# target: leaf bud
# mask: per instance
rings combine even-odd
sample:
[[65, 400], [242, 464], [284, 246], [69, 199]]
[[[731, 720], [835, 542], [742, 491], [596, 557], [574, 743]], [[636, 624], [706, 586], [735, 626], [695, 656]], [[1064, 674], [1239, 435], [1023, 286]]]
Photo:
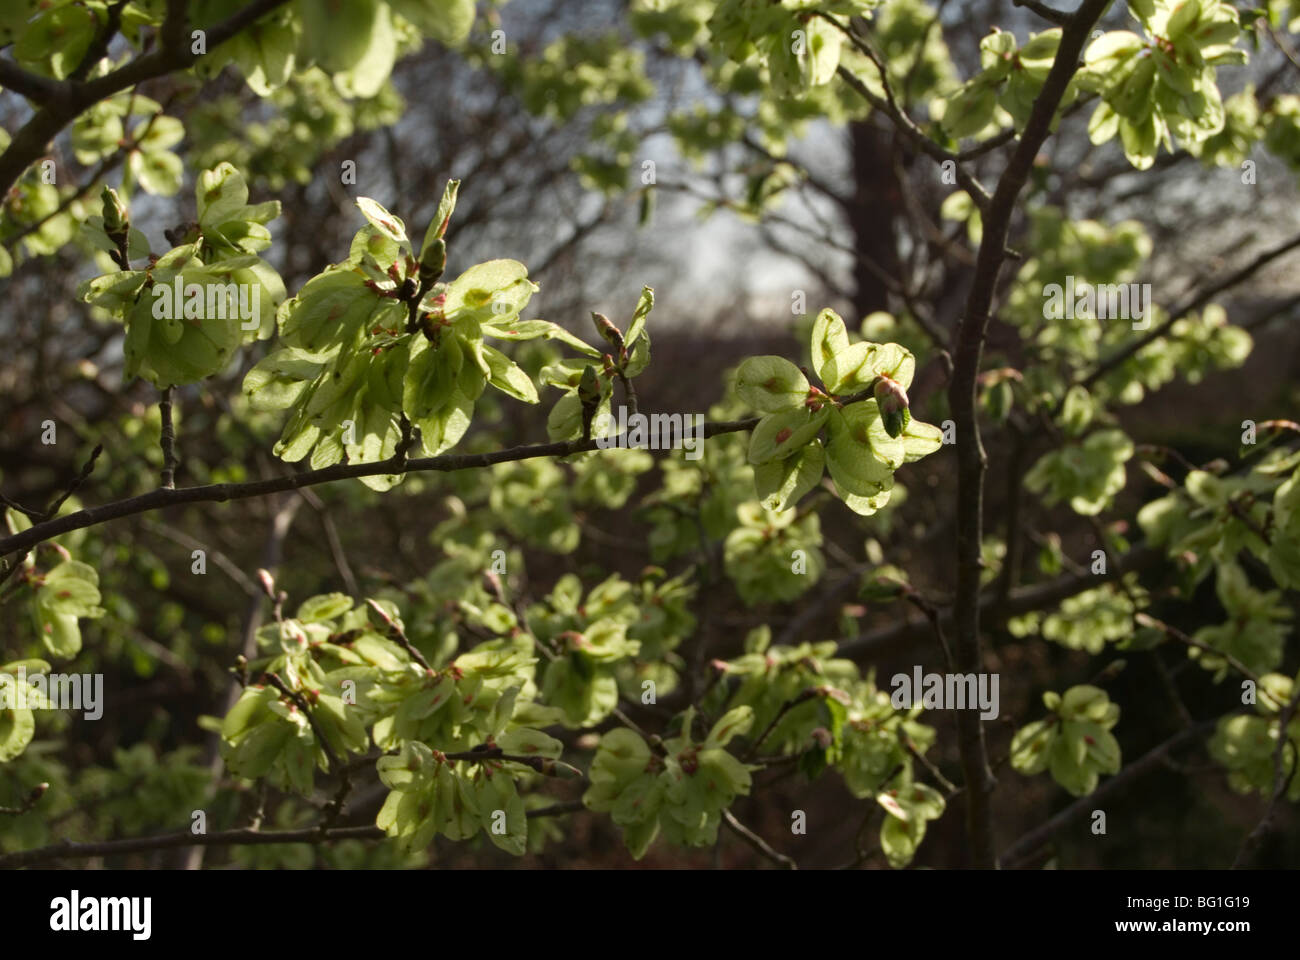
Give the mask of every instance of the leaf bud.
[[441, 236], [430, 242], [422, 254], [419, 269], [419, 279], [422, 286], [428, 286], [437, 281], [443, 274], [446, 264], [446, 242]]
[[257, 573], [261, 586], [269, 598], [275, 600], [274, 580], [270, 572], [263, 568], [258, 568]]
[[888, 376], [880, 375], [877, 380], [874, 389], [874, 395], [883, 418], [886, 430], [890, 437], [899, 437], [910, 421], [909, 397], [902, 385]]
[[106, 185], [102, 192], [102, 213], [105, 232], [111, 237], [116, 233], [121, 233], [127, 226], [129, 222], [129, 215], [127, 210], [116, 190]]
[[593, 405], [599, 402], [601, 395], [601, 391], [597, 372], [593, 366], [586, 366], [583, 370], [577, 389], [577, 394], [580, 401], [584, 406]]
[[624, 338], [622, 332], [604, 315], [593, 311], [591, 315], [599, 335], [609, 343], [621, 354], [624, 349]]

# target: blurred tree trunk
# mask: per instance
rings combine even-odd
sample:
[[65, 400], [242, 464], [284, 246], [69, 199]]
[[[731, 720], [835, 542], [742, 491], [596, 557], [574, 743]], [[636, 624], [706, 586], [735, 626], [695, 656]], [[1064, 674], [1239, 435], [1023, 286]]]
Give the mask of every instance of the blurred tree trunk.
[[902, 214], [902, 195], [890, 156], [891, 147], [885, 134], [867, 121], [850, 124], [851, 149], [854, 179], [853, 195], [847, 207], [848, 220], [854, 235], [858, 259], [854, 266], [854, 307], [857, 313], [850, 325], [874, 311], [890, 309], [884, 279], [863, 261], [870, 261], [890, 276], [900, 276], [895, 236], [895, 222]]

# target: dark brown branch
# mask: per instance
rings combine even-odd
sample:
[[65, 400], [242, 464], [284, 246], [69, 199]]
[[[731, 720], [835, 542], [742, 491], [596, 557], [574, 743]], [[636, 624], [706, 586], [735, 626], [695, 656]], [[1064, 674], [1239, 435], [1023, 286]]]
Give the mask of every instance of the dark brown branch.
[[67, 859], [77, 860], [197, 846], [243, 846], [291, 843], [315, 843], [346, 839], [376, 840], [384, 837], [383, 831], [371, 825], [332, 828], [323, 831], [316, 827], [294, 830], [263, 832], [250, 829], [238, 829], [209, 834], [196, 835], [186, 832], [120, 840], [85, 843], [66, 842], [32, 850], [0, 856], [0, 868], [14, 868], [35, 866]]
[[[627, 434], [612, 438], [564, 441], [520, 446], [487, 453], [451, 454], [406, 460], [401, 455], [373, 463], [345, 464], [264, 480], [159, 490], [79, 511], [35, 525], [27, 530], [0, 539], [0, 556], [25, 549], [67, 532], [180, 504], [203, 502], [224, 502], [263, 496], [331, 482], [392, 473], [433, 471], [444, 472], [487, 467], [500, 463], [547, 457], [564, 457], [576, 453], [625, 445]], [[704, 438], [754, 429], [762, 418], [755, 417], [743, 420], [710, 422], [703, 425]], [[872, 395], [869, 390], [841, 400], [845, 405], [867, 399]]]
[[1072, 14], [1051, 8], [1038, 0], [1013, 0], [1013, 5], [1028, 9], [1049, 22], [1062, 27], [1066, 26], [1071, 22]]
[[[1064, 575], [1053, 580], [1018, 588], [1010, 592], [1004, 602], [998, 595], [996, 586], [982, 593], [979, 600], [981, 615], [989, 615], [999, 622], [1009, 618], [1054, 607], [1063, 600], [1118, 578], [1128, 571], [1143, 571], [1154, 567], [1163, 557], [1162, 551], [1144, 546], [1136, 548], [1109, 566], [1107, 574], [1092, 575], [1088, 572]], [[895, 644], [922, 640], [933, 626], [927, 621], [913, 620], [880, 628], [840, 644], [836, 653], [842, 656], [858, 657], [870, 653], [877, 653]], [[953, 622], [952, 610], [943, 610], [940, 621], [946, 626]]]
[[930, 623], [941, 650], [948, 670], [953, 671], [957, 670], [955, 660], [944, 630], [941, 616], [937, 607], [908, 584], [902, 584], [906, 598], [914, 606], [925, 616]]
[[1023, 836], [1001, 854], [1000, 861], [1008, 866], [1013, 866], [1028, 859], [1061, 830], [1075, 820], [1086, 817], [1105, 799], [1162, 764], [1171, 751], [1212, 731], [1218, 720], [1211, 720], [1184, 729], [1122, 769], [1118, 774], [1102, 783], [1094, 792], [1078, 799], [1046, 822]]
[[50, 786], [46, 781], [36, 785], [18, 807], [0, 807], [0, 815], [21, 816], [32, 810], [44, 795]]
[[410, 657], [429, 673], [434, 672], [432, 667], [424, 656], [411, 642], [400, 625], [374, 600], [368, 598], [367, 603], [382, 620], [394, 639], [407, 653]]
[[[163, 43], [160, 47], [99, 78], [84, 82], [71, 79], [42, 87], [42, 107], [14, 135], [10, 145], [0, 156], [0, 196], [6, 195], [30, 165], [43, 155], [51, 141], [83, 112], [96, 104], [138, 84], [187, 68], [200, 58], [191, 49], [178, 43]], [[214, 49], [269, 13], [284, 5], [289, 0], [255, 0], [236, 13], [206, 32], [207, 49]], [[163, 40], [179, 39], [184, 26], [176, 14], [184, 9], [184, 3], [170, 3], [162, 31]]]
[[[264, 539], [258, 576], [260, 588], [255, 586], [244, 612], [239, 654], [236, 661], [240, 668], [233, 675], [225, 692], [220, 715], [228, 714], [239, 698], [241, 689], [247, 682], [248, 661], [257, 655], [257, 633], [263, 622], [263, 597], [269, 598], [274, 606], [277, 622], [282, 619], [281, 605], [274, 589], [274, 573], [281, 563], [284, 545], [303, 499], [290, 497], [277, 504], [273, 499], [270, 505], [270, 522]], [[219, 731], [212, 731], [205, 746], [203, 764], [209, 771], [213, 784], [217, 783], [224, 765], [220, 752], [221, 738]], [[189, 850], [184, 863], [184, 869], [200, 869], [206, 848], [197, 847]]]
[[76, 82], [84, 81], [91, 71], [107, 54], [112, 39], [120, 29], [122, 12], [127, 0], [119, 0], [109, 6], [105, 22], [69, 79]]
[[1169, 637], [1190, 647], [1222, 658], [1239, 673], [1249, 679], [1259, 687], [1260, 679], [1256, 673], [1247, 667], [1231, 654], [1198, 640], [1173, 626], [1141, 612], [1134, 614], [1134, 620], [1141, 626], [1160, 631]]
[[64, 491], [47, 509], [44, 515], [47, 520], [54, 518], [63, 505], [81, 486], [93, 471], [98, 458], [103, 453], [103, 443], [96, 445], [87, 462], [79, 473]]
[[760, 747], [773, 730], [791, 709], [820, 695], [820, 690], [810, 687], [796, 696], [785, 701], [763, 731], [752, 743], [747, 751], [744, 759], [748, 762], [756, 756]]
[[[374, 825], [360, 825], [328, 828], [312, 827], [302, 829], [264, 832], [251, 829], [237, 829], [209, 834], [196, 835], [186, 832], [120, 840], [85, 843], [64, 842], [37, 849], [0, 856], [0, 869], [37, 866], [68, 859], [78, 860], [189, 847], [222, 847], [301, 843], [316, 844], [344, 839], [373, 840], [385, 839], [384, 832]], [[564, 815], [585, 809], [580, 802], [566, 802], [525, 812], [528, 819]]]
[[457, 753], [443, 754], [442, 758], [448, 761], [459, 761], [477, 763], [493, 761], [516, 763], [527, 767], [544, 776], [568, 780], [581, 780], [585, 782], [586, 778], [580, 770], [565, 762], [541, 756], [527, 756], [507, 754], [499, 747], [482, 744], [470, 750]]
[[302, 489], [297, 492], [319, 515], [333, 561], [348, 593], [354, 596], [360, 595], [360, 588], [349, 563], [335, 524], [326, 505], [316, 493], [308, 489]]
[[775, 850], [760, 837], [737, 820], [729, 810], [724, 810], [722, 814], [725, 826], [741, 838], [749, 845], [763, 856], [779, 866], [792, 870], [797, 869], [797, 865], [793, 859]]
[[984, 187], [962, 166], [957, 157], [930, 138], [908, 117], [899, 111], [891, 108], [888, 102], [875, 94], [857, 77], [841, 65], [837, 70], [837, 75], [874, 107], [890, 118], [919, 149], [938, 162], [952, 161], [957, 182], [970, 196], [972, 200], [982, 212], [987, 206], [990, 197]]
[[175, 437], [172, 413], [172, 402], [173, 386], [162, 389], [159, 404], [161, 424], [160, 441], [164, 462], [161, 477], [162, 488], [175, 489], [174, 481], [177, 462], [175, 452]]
[[45, 104], [55, 97], [59, 90], [59, 83], [49, 78], [30, 73], [11, 60], [0, 58], [0, 86], [18, 93], [37, 104]]
[[[1027, 181], [1040, 148], [1050, 133], [1051, 125], [1092, 28], [1111, 0], [1084, 0], [1060, 38], [1057, 54], [1019, 141], [984, 213], [984, 229], [974, 276], [956, 338], [953, 375], [949, 387], [949, 402], [957, 433], [957, 590], [953, 613], [956, 630], [956, 659], [958, 672], [978, 673], [982, 662], [980, 628], [984, 477], [987, 459], [980, 437], [977, 413], [976, 390], [985, 338], [1000, 273], [1005, 261], [1010, 226], [1018, 198]], [[957, 714], [958, 742], [966, 791], [968, 837], [974, 867], [997, 868], [990, 799], [994, 778], [988, 764], [983, 725], [976, 712], [964, 711]]]

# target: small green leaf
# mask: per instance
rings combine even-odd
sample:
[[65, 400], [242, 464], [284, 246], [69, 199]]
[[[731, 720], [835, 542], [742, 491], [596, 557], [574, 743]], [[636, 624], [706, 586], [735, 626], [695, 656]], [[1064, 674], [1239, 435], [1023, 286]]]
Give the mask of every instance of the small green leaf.
[[787, 457], [804, 446], [816, 436], [826, 422], [830, 412], [829, 406], [817, 411], [800, 408], [769, 414], [762, 419], [753, 431], [748, 454], [749, 463], [759, 465]]
[[743, 401], [753, 409], [761, 413], [773, 413], [800, 407], [809, 396], [809, 384], [802, 372], [792, 362], [776, 356], [759, 356], [746, 359], [737, 370], [735, 384], [737, 393]]
[[368, 221], [385, 236], [394, 241], [404, 245], [409, 242], [406, 233], [405, 226], [401, 219], [391, 213], [379, 203], [370, 198], [364, 197], [358, 197], [356, 204]]

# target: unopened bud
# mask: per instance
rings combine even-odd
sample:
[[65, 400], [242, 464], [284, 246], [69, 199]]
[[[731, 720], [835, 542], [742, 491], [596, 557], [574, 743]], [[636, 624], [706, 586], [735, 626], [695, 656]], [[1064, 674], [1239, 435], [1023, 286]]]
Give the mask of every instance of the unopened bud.
[[106, 185], [102, 191], [102, 213], [105, 232], [111, 236], [124, 230], [129, 222], [129, 215], [127, 209], [114, 189]]
[[624, 338], [622, 333], [606, 316], [592, 311], [591, 315], [599, 335], [621, 353], [624, 349]]
[[600, 403], [601, 397], [601, 390], [598, 376], [594, 367], [588, 365], [583, 370], [577, 390], [577, 395], [582, 407], [582, 436], [584, 440], [590, 439], [592, 423]]
[[257, 575], [262, 587], [265, 592], [270, 599], [275, 600], [274, 580], [270, 572], [262, 568], [258, 568]]
[[419, 269], [419, 277], [421, 285], [427, 286], [437, 281], [443, 274], [446, 264], [446, 243], [443, 238], [439, 237], [430, 242], [422, 254]]
[[819, 696], [834, 699], [847, 706], [851, 704], [851, 695], [846, 691], [839, 688], [828, 685], [823, 685], [815, 688], [814, 693]]
[[898, 382], [887, 376], [881, 375], [877, 380], [874, 390], [874, 395], [879, 407], [889, 437], [898, 437], [910, 422], [910, 404], [906, 391]]
[[562, 761], [543, 758], [537, 758], [541, 761], [541, 766], [537, 770], [544, 775], [566, 780], [575, 780], [582, 779], [584, 775], [581, 770]]
[[577, 389], [578, 398], [585, 405], [599, 403], [601, 392], [598, 375], [595, 368], [587, 365], [583, 370]]

